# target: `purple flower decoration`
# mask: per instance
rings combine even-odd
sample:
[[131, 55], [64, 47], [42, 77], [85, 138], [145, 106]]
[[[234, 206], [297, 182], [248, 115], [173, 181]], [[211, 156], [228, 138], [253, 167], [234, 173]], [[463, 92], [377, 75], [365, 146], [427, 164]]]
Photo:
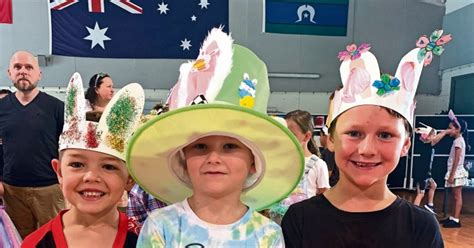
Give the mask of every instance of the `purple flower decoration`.
[[346, 51], [342, 51], [338, 53], [338, 58], [341, 60], [339, 61], [354, 60], [360, 58], [361, 54], [369, 50], [370, 50], [370, 44], [364, 43], [362, 43], [358, 48], [357, 45], [353, 44], [346, 46]]

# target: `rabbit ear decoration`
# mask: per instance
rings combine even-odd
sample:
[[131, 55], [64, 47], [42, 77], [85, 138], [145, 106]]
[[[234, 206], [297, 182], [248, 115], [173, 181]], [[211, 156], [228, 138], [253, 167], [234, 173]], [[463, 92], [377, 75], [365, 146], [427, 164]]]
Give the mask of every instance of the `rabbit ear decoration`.
[[141, 86], [137, 83], [128, 84], [117, 93], [108, 104], [103, 113], [99, 123], [86, 120], [86, 114], [85, 110], [86, 106], [81, 76], [76, 72], [72, 76], [67, 89], [64, 116], [65, 121], [62, 133], [59, 140], [59, 150], [74, 148], [95, 151], [111, 155], [125, 161], [125, 148], [129, 138], [133, 133], [139, 123], [144, 105], [144, 92]]
[[387, 74], [379, 74], [379, 67], [376, 59], [374, 55], [368, 51], [370, 48], [367, 44], [363, 44], [358, 48], [354, 45], [347, 46], [346, 51], [340, 52], [338, 56], [340, 60], [344, 60], [341, 65], [340, 71], [343, 88], [335, 93], [334, 102], [334, 112], [331, 122], [348, 109], [362, 105], [373, 105], [382, 106], [394, 110], [403, 116], [410, 124], [413, 128], [413, 116], [416, 103], [414, 98], [421, 74], [426, 59], [430, 59], [431, 52], [419, 52], [423, 49], [433, 51], [432, 53], [441, 54], [441, 46], [452, 40], [450, 35], [441, 36], [443, 30], [434, 32], [436, 37], [430, 37], [430, 40], [421, 39], [430, 44], [425, 44], [421, 41], [417, 42], [418, 48], [412, 50], [403, 57], [398, 66], [395, 76]]

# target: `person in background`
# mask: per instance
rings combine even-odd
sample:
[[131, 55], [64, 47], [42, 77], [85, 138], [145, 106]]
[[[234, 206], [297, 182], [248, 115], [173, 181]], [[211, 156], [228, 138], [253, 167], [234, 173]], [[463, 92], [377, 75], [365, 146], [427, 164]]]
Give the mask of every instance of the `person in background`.
[[[3, 204], [3, 200], [1, 198], [3, 195], [4, 191], [3, 184], [1, 183], [3, 175], [3, 165], [4, 167], [3, 155], [2, 140], [0, 136], [0, 205], [1, 204]], [[11, 93], [11, 91], [7, 89], [1, 89], [0, 92], [0, 100], [7, 96], [7, 95]]]
[[106, 73], [101, 72], [92, 76], [89, 82], [89, 87], [86, 92], [85, 97], [87, 100], [88, 106], [87, 104], [86, 112], [91, 111], [102, 112], [106, 106], [112, 98], [114, 94], [113, 83], [112, 78]]
[[427, 203], [423, 207], [434, 214], [436, 214], [434, 207], [434, 198], [437, 185], [433, 178], [431, 173], [432, 167], [435, 151], [434, 146], [444, 137], [446, 133], [444, 130], [438, 133], [436, 131], [434, 128], [425, 125], [424, 127], [415, 128], [415, 132], [420, 134], [420, 141], [423, 143], [420, 147], [420, 162], [415, 166], [419, 167], [417, 170], [419, 173], [414, 176], [414, 181], [416, 185], [417, 194], [414, 200], [413, 204], [419, 206], [424, 196], [426, 190], [428, 190], [428, 196]]
[[64, 103], [58, 99], [40, 91], [37, 86], [42, 77], [42, 73], [37, 60], [31, 53], [24, 51], [18, 51], [12, 55], [7, 73], [17, 91], [8, 95], [0, 101], [0, 138], [2, 138], [4, 167], [3, 171], [4, 201], [6, 211], [14, 223], [22, 237], [24, 237], [52, 219], [58, 212], [64, 208], [64, 199], [55, 174], [50, 165], [50, 161], [58, 156], [58, 140], [62, 130], [64, 114]]
[[467, 123], [466, 120], [458, 119], [450, 109], [448, 116], [451, 120], [445, 135], [448, 135], [454, 139], [447, 163], [447, 171], [445, 177], [445, 187], [450, 188], [453, 193], [454, 206], [452, 215], [441, 222], [444, 228], [461, 228], [460, 216], [462, 207], [462, 187], [468, 184], [468, 176], [469, 174], [464, 167], [465, 153], [470, 150], [470, 146], [468, 144], [469, 139]]
[[295, 136], [298, 140], [303, 150], [305, 159], [305, 168], [302, 177], [295, 190], [286, 198], [279, 203], [275, 204], [270, 208], [269, 215], [275, 222], [280, 223], [283, 216], [290, 205], [323, 193], [330, 188], [329, 183], [329, 177], [327, 165], [317, 154], [319, 154], [319, 149], [313, 137], [313, 133], [314, 127], [312, 115], [308, 112], [303, 110], [295, 110], [286, 114], [284, 118], [286, 121], [288, 128]]

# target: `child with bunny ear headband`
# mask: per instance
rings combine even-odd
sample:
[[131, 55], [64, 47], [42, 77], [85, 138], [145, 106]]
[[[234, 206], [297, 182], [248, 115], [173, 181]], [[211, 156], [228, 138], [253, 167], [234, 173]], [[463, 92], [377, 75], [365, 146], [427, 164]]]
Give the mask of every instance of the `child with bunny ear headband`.
[[[282, 225], [286, 246], [291, 247], [444, 247], [438, 224], [432, 214], [398, 197], [389, 190], [387, 184], [388, 175], [395, 169], [401, 157], [407, 155], [411, 144], [410, 140], [415, 106], [415, 95], [425, 58], [418, 55], [422, 48], [413, 49], [402, 58], [394, 77], [384, 73], [381, 77], [377, 60], [370, 51], [370, 45], [364, 44], [358, 47], [354, 44], [347, 47], [347, 51], [339, 53], [339, 58], [343, 61], [340, 67], [340, 71], [343, 88], [335, 93], [333, 111], [329, 131], [328, 148], [335, 152], [335, 159], [340, 175], [338, 183], [322, 195], [291, 205], [282, 221]], [[439, 35], [443, 31], [435, 31], [434, 35]]]
[[125, 153], [129, 138], [138, 126], [144, 105], [144, 92], [141, 86], [137, 83], [128, 84], [117, 93], [106, 107], [98, 123], [86, 119], [86, 107], [81, 76], [76, 72], [70, 79], [66, 94], [63, 131], [59, 140], [59, 159], [53, 159], [51, 163], [60, 183], [65, 198], [71, 205], [70, 209], [61, 211], [56, 217], [25, 238], [21, 247], [136, 247], [137, 235], [129, 230], [128, 219], [126, 215], [118, 211], [117, 206], [126, 187], [132, 186], [133, 181], [128, 172], [125, 163]]

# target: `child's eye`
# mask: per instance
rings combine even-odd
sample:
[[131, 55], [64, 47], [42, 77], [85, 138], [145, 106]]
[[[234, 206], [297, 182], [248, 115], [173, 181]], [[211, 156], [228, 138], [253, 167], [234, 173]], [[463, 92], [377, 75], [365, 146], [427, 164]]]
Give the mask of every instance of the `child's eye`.
[[239, 145], [232, 143], [226, 143], [228, 144], [224, 144], [223, 148], [227, 150], [239, 148]]
[[391, 134], [387, 132], [382, 132], [378, 135], [379, 137], [380, 138], [386, 140], [391, 138], [393, 137], [392, 134]]
[[207, 145], [200, 143], [198, 143], [194, 145], [193, 144], [193, 148], [198, 150], [202, 150], [207, 148]]
[[71, 162], [69, 165], [70, 167], [75, 168], [79, 168], [83, 167], [83, 164], [79, 162]]
[[359, 137], [361, 136], [361, 133], [358, 131], [347, 131], [349, 132], [345, 133], [351, 137], [356, 137], [354, 138]]
[[107, 170], [116, 170], [118, 169], [116, 165], [106, 164], [102, 166], [104, 167], [103, 168]]

